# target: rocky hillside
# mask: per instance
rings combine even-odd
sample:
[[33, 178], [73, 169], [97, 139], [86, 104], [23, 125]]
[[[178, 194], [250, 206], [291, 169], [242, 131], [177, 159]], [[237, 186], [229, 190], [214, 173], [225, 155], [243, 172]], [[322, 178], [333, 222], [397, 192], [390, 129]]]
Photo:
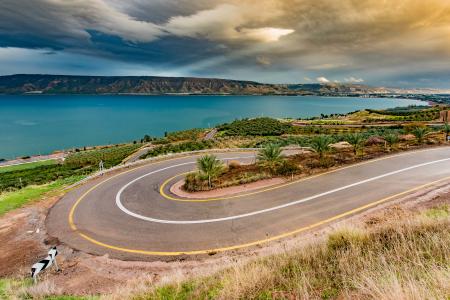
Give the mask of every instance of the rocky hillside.
[[13, 94], [31, 93], [64, 94], [116, 94], [120, 93], [155, 94], [180, 93], [209, 94], [256, 94], [276, 93], [281, 90], [280, 86], [263, 84], [255, 82], [219, 79], [199, 78], [175, 77], [131, 76], [110, 77], [102, 76], [76, 76], [54, 75], [11, 75], [11, 76], [0, 76], [0, 93]]
[[256, 82], [208, 78], [170, 77], [138, 76], [79, 76], [57, 75], [11, 75], [9, 76], [0, 76], [0, 94], [15, 94], [34, 93], [57, 94], [168, 94], [173, 93], [196, 94], [257, 94], [268, 95], [272, 94], [293, 95], [327, 95], [332, 94], [336, 95], [349, 94], [383, 93], [387, 90], [360, 85], [338, 84], [294, 84], [289, 85], [281, 84], [265, 84]]

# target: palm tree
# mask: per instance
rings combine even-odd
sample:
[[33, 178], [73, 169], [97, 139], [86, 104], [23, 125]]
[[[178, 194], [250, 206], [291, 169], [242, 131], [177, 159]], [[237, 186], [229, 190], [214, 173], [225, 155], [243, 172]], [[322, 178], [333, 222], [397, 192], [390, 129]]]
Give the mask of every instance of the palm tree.
[[428, 132], [428, 128], [424, 127], [415, 127], [412, 132], [415, 137], [416, 137], [419, 144], [422, 144], [423, 140], [425, 136]]
[[384, 136], [385, 141], [386, 141], [389, 146], [389, 149], [392, 149], [399, 141], [399, 136], [396, 134], [391, 133]]
[[223, 163], [219, 160], [218, 160], [216, 156], [212, 155], [205, 155], [197, 159], [197, 165], [200, 172], [200, 173], [208, 178], [208, 184], [209, 188], [212, 188], [212, 180], [215, 178], [222, 172], [223, 168]]
[[318, 153], [320, 158], [322, 159], [325, 153], [331, 150], [329, 145], [332, 143], [332, 139], [328, 136], [324, 135], [320, 135], [312, 139], [311, 143], [311, 147]]
[[357, 155], [358, 149], [362, 148], [363, 150], [364, 148], [364, 144], [366, 139], [363, 134], [357, 133], [353, 133], [355, 134], [348, 134], [345, 139], [345, 140], [353, 146], [354, 154]]
[[260, 150], [257, 157], [258, 161], [259, 164], [263, 167], [269, 169], [271, 173], [274, 173], [276, 168], [280, 165], [283, 161], [282, 151], [279, 145], [273, 144], [267, 144], [265, 147]]
[[450, 132], [450, 127], [449, 123], [445, 123], [443, 127], [443, 130], [445, 134], [445, 140], [447, 143], [448, 139]]

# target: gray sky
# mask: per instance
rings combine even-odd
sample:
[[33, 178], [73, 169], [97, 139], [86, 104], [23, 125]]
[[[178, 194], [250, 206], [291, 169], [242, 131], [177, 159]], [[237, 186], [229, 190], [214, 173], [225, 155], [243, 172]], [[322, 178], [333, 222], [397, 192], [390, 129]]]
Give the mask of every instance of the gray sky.
[[224, 1], [186, 0], [1, 0], [0, 5], [0, 74], [28, 73], [106, 75], [149, 75], [215, 77], [252, 80], [264, 82], [287, 83], [339, 81], [403, 87], [450, 87], [450, 0], [257, 0]]

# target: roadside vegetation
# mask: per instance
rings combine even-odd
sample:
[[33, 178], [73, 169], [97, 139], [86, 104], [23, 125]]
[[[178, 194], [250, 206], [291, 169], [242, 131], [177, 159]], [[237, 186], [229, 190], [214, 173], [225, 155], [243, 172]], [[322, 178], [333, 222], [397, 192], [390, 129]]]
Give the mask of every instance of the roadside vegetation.
[[324, 135], [319, 135], [321, 136], [314, 137], [311, 141], [311, 146], [318, 155], [321, 160], [327, 152], [331, 151], [330, 145], [333, 141], [331, 137]]
[[257, 156], [258, 164], [261, 168], [266, 170], [273, 174], [274, 174], [278, 171], [277, 170], [283, 163], [285, 161], [283, 155], [282, 157], [282, 152], [281, 147], [275, 144], [268, 144], [268, 145], [260, 150]]
[[172, 132], [167, 133], [166, 136], [167, 140], [172, 142], [181, 141], [192, 140], [196, 140], [200, 139], [204, 137], [206, 133], [205, 129], [204, 129], [194, 128], [196, 129], [191, 129], [187, 130]]
[[[375, 115], [379, 117], [374, 119], [382, 119], [385, 121], [432, 121], [439, 118], [440, 107], [434, 107], [430, 108], [425, 106], [411, 106], [409, 107], [401, 107], [383, 110], [375, 110], [367, 109], [368, 112]], [[369, 117], [369, 121], [366, 120], [366, 122], [374, 121]]]
[[64, 162], [56, 161], [49, 161], [32, 163], [0, 168], [0, 216], [11, 210], [18, 208], [28, 203], [39, 199], [50, 192], [59, 191], [64, 187], [72, 184], [98, 170], [100, 159], [104, 162], [105, 169], [121, 163], [123, 159], [138, 149], [142, 145], [138, 144], [130, 144], [126, 145], [119, 145], [84, 151], [79, 151], [68, 155]]
[[390, 151], [394, 150], [397, 144], [399, 143], [400, 139], [398, 135], [396, 134], [391, 133], [384, 135], [384, 139], [386, 142], [386, 150]]
[[446, 141], [450, 140], [448, 139], [450, 134], [450, 125], [449, 123], [445, 123], [442, 129], [445, 134], [445, 141]]
[[22, 164], [7, 166], [0, 167], [0, 174], [3, 173], [22, 170], [31, 169], [42, 166], [58, 164], [56, 160], [42, 160], [44, 161], [39, 161], [30, 163], [26, 163]]
[[119, 164], [128, 156], [143, 145], [137, 144], [126, 144], [124, 145], [120, 145], [87, 151], [76, 152], [68, 156], [65, 161], [64, 164], [68, 166], [79, 168], [79, 167], [86, 168], [97, 168], [100, 161], [103, 161], [105, 168], [109, 168]]
[[446, 107], [438, 106], [431, 107], [421, 106], [410, 106], [408, 107], [401, 107], [383, 110], [377, 110], [369, 109], [346, 116], [345, 120], [354, 121], [362, 121], [363, 123], [386, 122], [420, 122], [433, 121], [439, 119], [439, 112]]
[[422, 144], [424, 139], [424, 138], [428, 132], [428, 129], [424, 127], [417, 127], [413, 129], [412, 132], [416, 138], [419, 144]]
[[222, 162], [216, 156], [212, 155], [207, 155], [200, 157], [197, 161], [198, 172], [189, 174], [185, 184], [185, 189], [189, 190], [193, 190], [197, 189], [197, 184], [206, 182], [207, 188], [209, 189], [213, 188], [213, 181], [220, 175], [224, 172], [224, 166]]
[[218, 128], [220, 135], [225, 136], [274, 136], [281, 135], [286, 133], [290, 130], [291, 126], [289, 123], [284, 122], [274, 119], [265, 117], [267, 118], [244, 119], [232, 121], [233, 122], [220, 125]]
[[[386, 110], [368, 110], [358, 111], [347, 114], [340, 114], [322, 115], [317, 117], [301, 120], [282, 120], [264, 117], [260, 118], [236, 120], [232, 122], [223, 124], [217, 126], [217, 133], [214, 139], [205, 141], [206, 129], [195, 129], [168, 133], [162, 138], [152, 138], [148, 136], [141, 141], [151, 142], [155, 147], [140, 158], [145, 158], [174, 153], [203, 150], [214, 148], [220, 149], [227, 148], [258, 148], [270, 143], [275, 143], [281, 146], [296, 145], [306, 147], [310, 147], [312, 143], [312, 138], [316, 136], [330, 136], [334, 143], [344, 141], [351, 142], [351, 136], [368, 141], [371, 137], [383, 137], [389, 135], [403, 136], [409, 134], [414, 134], [412, 130], [416, 128], [426, 128], [430, 129], [424, 134], [430, 134], [440, 131], [445, 131], [445, 127], [427, 126], [427, 122], [438, 120], [440, 111], [449, 108], [444, 106], [429, 107], [425, 106], [411, 106], [404, 108], [397, 108]], [[357, 153], [363, 154], [362, 143], [357, 143], [356, 148]], [[427, 141], [432, 143], [431, 138]], [[441, 137], [437, 139], [442, 141]]]
[[75, 152], [69, 155], [64, 162], [38, 163], [27, 164], [11, 167], [4, 167], [8, 169], [5, 171], [0, 168], [0, 193], [5, 192], [18, 190], [30, 185], [40, 185], [49, 183], [59, 179], [64, 179], [75, 176], [83, 176], [88, 175], [94, 171], [98, 170], [98, 165], [101, 160], [104, 162], [104, 167], [107, 168], [117, 165], [127, 156], [139, 148], [139, 144], [133, 145], [120, 145], [107, 148]]
[[31, 299], [54, 300], [97, 300], [101, 297], [93, 296], [63, 296], [65, 295], [57, 296], [49, 296], [55, 293], [59, 290], [54, 284], [49, 284], [41, 286], [33, 286], [31, 279], [5, 279], [0, 279], [0, 299], [18, 299], [16, 300], [25, 299]]
[[31, 185], [41, 185], [49, 183], [59, 179], [68, 178], [72, 176], [88, 175], [93, 169], [84, 169], [81, 167], [61, 163], [58, 164], [42, 166], [29, 169], [20, 170], [1, 173], [0, 184], [0, 192], [11, 192], [16, 191]]
[[207, 141], [202, 140], [198, 141], [189, 141], [185, 142], [173, 143], [157, 146], [151, 150], [141, 157], [141, 159], [174, 153], [178, 153], [185, 152], [202, 150], [214, 148], [215, 143], [212, 141]]
[[[223, 166], [214, 176], [208, 179], [199, 172], [188, 173], [185, 178], [184, 190], [191, 192], [205, 191], [250, 183], [256, 181], [278, 177], [287, 180], [293, 180], [323, 172], [331, 168], [350, 164], [363, 160], [379, 157], [388, 153], [416, 149], [429, 145], [436, 145], [445, 143], [445, 127], [429, 128], [420, 123], [411, 123], [399, 129], [379, 128], [372, 128], [362, 132], [347, 133], [330, 135], [321, 134], [305, 135], [287, 135], [267, 137], [256, 137], [252, 140], [247, 140], [247, 144], [241, 147], [248, 148], [260, 148], [256, 162], [243, 165], [235, 161]], [[284, 156], [281, 147], [288, 147], [299, 154]], [[214, 148], [212, 143], [216, 143], [216, 141], [208, 141], [208, 147]], [[168, 149], [170, 145], [165, 145], [160, 149]], [[177, 147], [184, 144], [177, 144]]]
[[358, 155], [358, 151], [363, 150], [366, 142], [366, 137], [362, 134], [358, 133], [354, 133], [352, 134], [348, 134], [345, 139], [351, 146], [352, 144], [354, 154], [355, 156]]
[[435, 207], [417, 215], [384, 220], [380, 225], [361, 227], [343, 227], [332, 232], [323, 240], [317, 239], [305, 247], [262, 258], [243, 264], [239, 264], [208, 277], [197, 277], [190, 280], [154, 287], [148, 291], [141, 292], [132, 299], [138, 300], [151, 299], [448, 299], [450, 295], [450, 230], [450, 212], [447, 205]]
[[50, 196], [59, 192], [65, 187], [70, 185], [84, 178], [86, 176], [81, 175], [77, 176], [72, 176], [67, 178], [59, 179], [49, 183], [40, 185], [31, 185], [16, 191], [10, 192], [5, 192], [0, 195], [0, 217], [9, 211], [22, 207], [24, 205], [40, 199], [45, 195]]

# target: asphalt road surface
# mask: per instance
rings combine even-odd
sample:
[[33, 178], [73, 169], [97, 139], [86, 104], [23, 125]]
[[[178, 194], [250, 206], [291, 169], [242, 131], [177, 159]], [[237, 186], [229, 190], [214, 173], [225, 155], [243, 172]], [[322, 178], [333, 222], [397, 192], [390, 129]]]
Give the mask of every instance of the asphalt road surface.
[[[196, 156], [172, 159], [146, 165], [132, 169], [128, 169], [93, 180], [70, 192], [51, 209], [47, 219], [47, 229], [50, 234], [71, 247], [90, 253], [129, 260], [142, 259], [152, 260], [182, 255], [203, 255], [251, 247], [287, 237], [357, 213], [428, 185], [450, 179], [450, 146], [393, 155], [347, 167], [299, 181], [242, 194], [228, 198], [201, 200], [179, 199], [169, 192], [170, 185], [181, 178], [176, 176], [195, 169]], [[216, 154], [219, 158], [245, 161], [254, 160], [254, 153], [246, 152]]]

